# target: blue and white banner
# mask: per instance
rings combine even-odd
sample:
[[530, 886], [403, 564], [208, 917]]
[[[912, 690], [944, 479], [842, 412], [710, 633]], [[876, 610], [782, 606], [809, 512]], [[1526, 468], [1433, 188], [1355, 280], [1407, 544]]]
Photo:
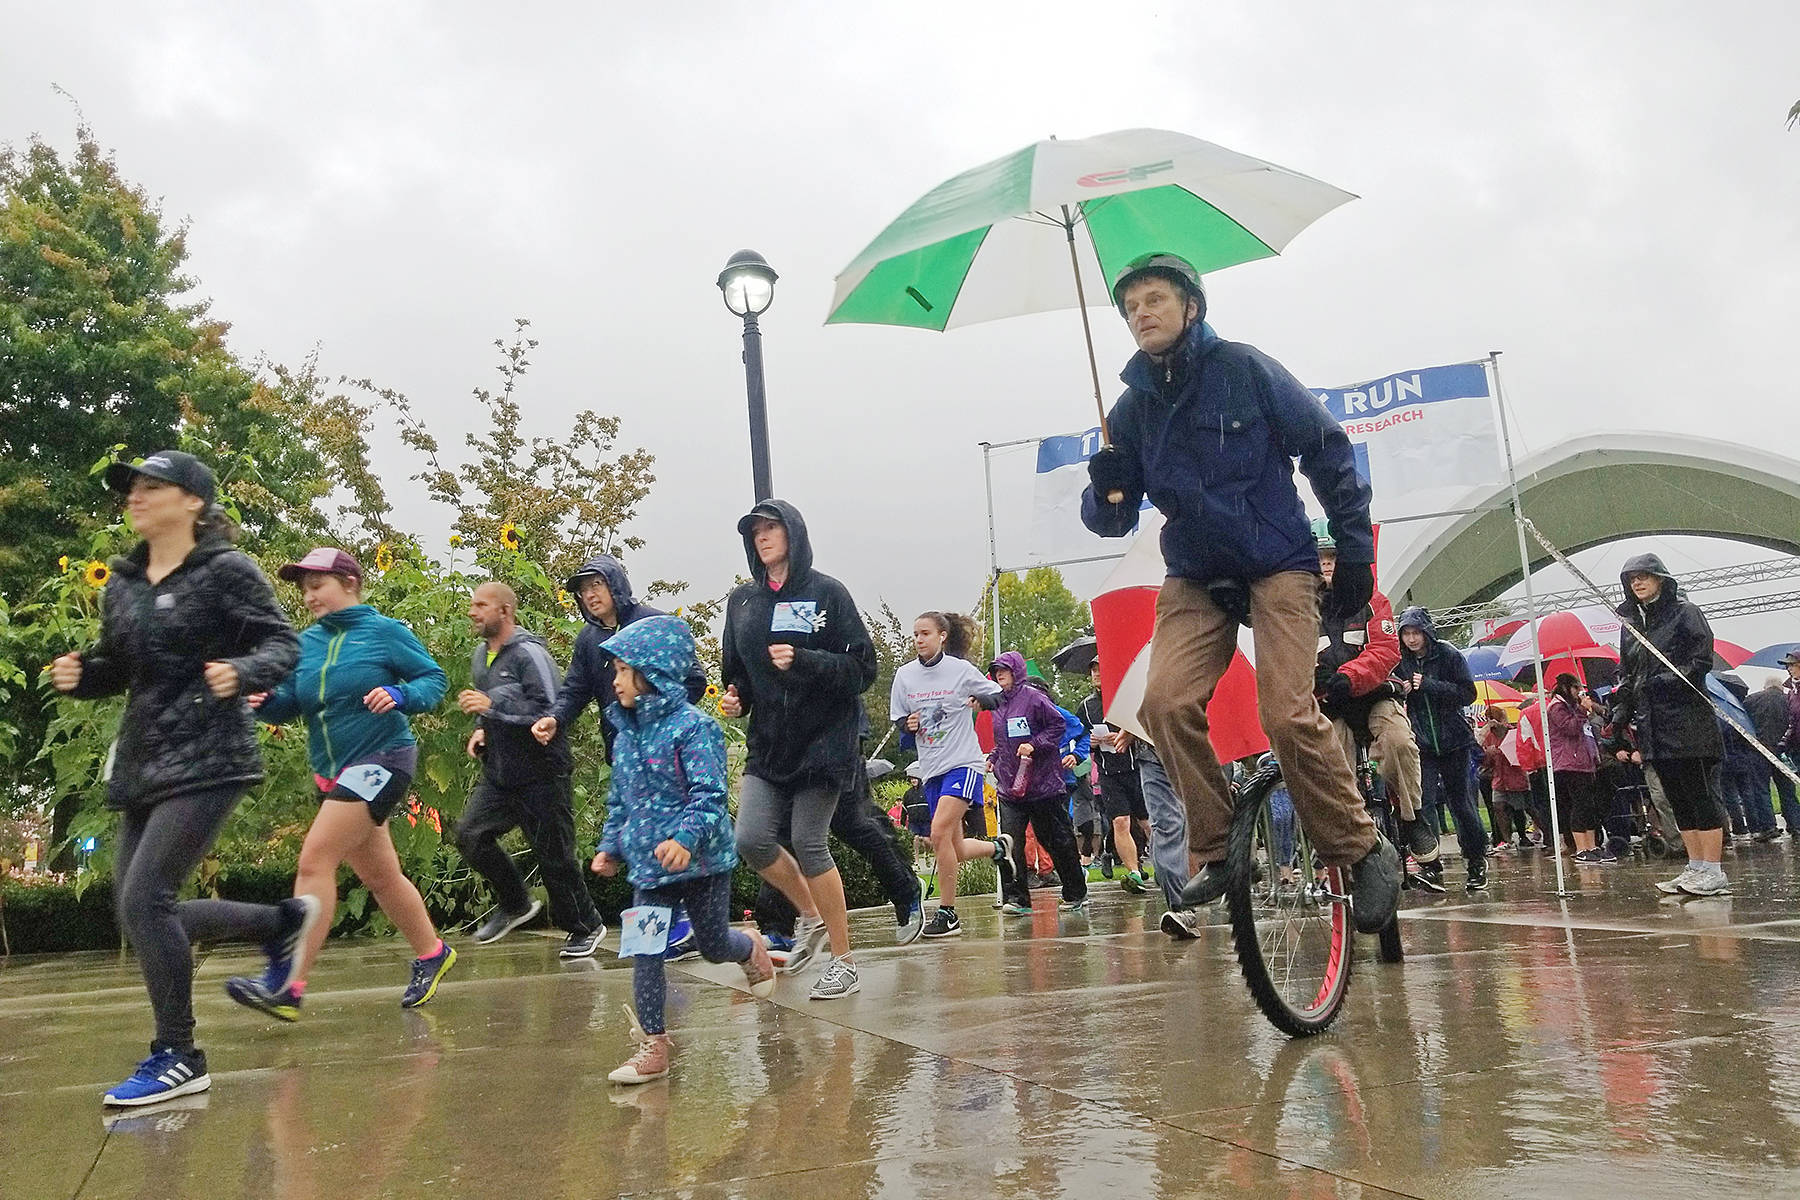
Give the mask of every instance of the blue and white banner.
[[[1100, 429], [1095, 427], [1079, 433], [1042, 438], [1037, 447], [1033, 518], [1030, 554], [1033, 561], [1044, 562], [1122, 554], [1128, 543], [1122, 539], [1103, 538], [1088, 531], [1080, 520], [1081, 498], [1088, 483], [1087, 460], [1101, 446]], [[1140, 530], [1160, 526], [1162, 517], [1146, 499], [1140, 513]]]
[[[1482, 362], [1410, 370], [1349, 387], [1312, 390], [1350, 436], [1359, 473], [1373, 489], [1372, 513], [1376, 522], [1461, 507], [1471, 488], [1502, 482], [1505, 476], [1488, 375]], [[1048, 562], [1121, 553], [1123, 542], [1091, 534], [1080, 522], [1080, 500], [1087, 483], [1086, 460], [1101, 445], [1098, 427], [1080, 433], [1048, 437], [1037, 444], [1031, 561]], [[1146, 500], [1140, 519], [1140, 531], [1160, 526], [1161, 516]], [[1303, 480], [1296, 481], [1308, 510], [1316, 515], [1320, 508]]]
[[1501, 482], [1505, 477], [1487, 370], [1479, 361], [1403, 372], [1349, 387], [1313, 391], [1345, 429], [1355, 449], [1358, 471], [1373, 489], [1373, 517], [1378, 521], [1459, 507], [1471, 488]]

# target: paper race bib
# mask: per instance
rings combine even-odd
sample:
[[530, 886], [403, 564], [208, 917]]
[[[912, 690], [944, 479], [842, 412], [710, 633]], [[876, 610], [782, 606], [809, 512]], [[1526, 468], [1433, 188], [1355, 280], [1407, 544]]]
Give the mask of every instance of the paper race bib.
[[1030, 730], [1028, 718], [1021, 716], [1008, 718], [1006, 726], [1006, 733], [1009, 738], [1026, 739], [1030, 738]]
[[373, 764], [362, 764], [345, 770], [335, 782], [335, 786], [345, 789], [367, 802], [374, 802], [393, 775], [389, 768]]
[[659, 906], [642, 906], [625, 910], [621, 916], [621, 942], [618, 954], [621, 958], [640, 956], [661, 956], [667, 948], [672, 918], [672, 908]]
[[824, 628], [825, 614], [820, 611], [815, 601], [782, 601], [775, 605], [770, 628], [772, 632], [816, 633]]

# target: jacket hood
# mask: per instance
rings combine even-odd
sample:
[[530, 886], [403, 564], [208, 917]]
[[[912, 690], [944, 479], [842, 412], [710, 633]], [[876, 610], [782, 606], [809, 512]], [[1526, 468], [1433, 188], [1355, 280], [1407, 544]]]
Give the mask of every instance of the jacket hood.
[[613, 599], [616, 620], [622, 623], [624, 615], [636, 602], [627, 572], [619, 560], [609, 555], [596, 555], [585, 562], [566, 582], [565, 588], [575, 600], [585, 623], [603, 629], [610, 628], [591, 615], [580, 601], [579, 584], [585, 579], [597, 576], [604, 581]]
[[773, 517], [780, 520], [786, 528], [789, 544], [789, 567], [786, 585], [803, 583], [810, 574], [813, 562], [813, 554], [806, 525], [798, 509], [784, 500], [770, 499], [759, 502], [738, 524], [751, 574], [757, 583], [767, 585], [767, 573], [756, 552], [751, 526], [755, 517]]
[[[1188, 363], [1196, 361], [1222, 341], [1210, 325], [1202, 319], [1190, 326], [1176, 353]], [[1157, 377], [1160, 373], [1156, 363], [1147, 352], [1140, 350], [1129, 359], [1120, 376], [1122, 382], [1141, 391], [1155, 392]]]
[[1427, 641], [1427, 649], [1438, 642], [1434, 621], [1424, 606], [1411, 606], [1404, 610], [1398, 624], [1398, 631], [1403, 631], [1409, 627], [1419, 629], [1425, 634]]
[[996, 669], [1005, 669], [1011, 672], [1015, 690], [1028, 680], [1027, 663], [1020, 651], [1006, 651], [995, 658], [989, 665], [990, 677]]
[[1631, 591], [1628, 580], [1632, 574], [1646, 573], [1657, 576], [1663, 580], [1663, 586], [1657, 601], [1678, 599], [1679, 585], [1677, 580], [1667, 568], [1657, 554], [1647, 553], [1634, 556], [1627, 560], [1621, 569], [1620, 579], [1625, 601], [1629, 605], [1636, 606], [1638, 601]]
[[636, 711], [642, 717], [660, 717], [677, 709], [686, 702], [685, 679], [695, 662], [696, 652], [694, 637], [686, 622], [679, 618], [659, 615], [648, 617], [633, 623], [606, 640], [597, 651], [606, 658], [627, 664], [644, 676], [655, 690], [655, 694], [637, 698]]

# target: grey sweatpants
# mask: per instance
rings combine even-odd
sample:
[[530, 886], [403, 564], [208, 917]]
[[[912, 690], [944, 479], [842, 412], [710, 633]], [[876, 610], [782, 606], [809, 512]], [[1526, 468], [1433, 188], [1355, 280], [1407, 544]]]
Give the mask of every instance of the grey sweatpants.
[[239, 940], [270, 942], [282, 934], [284, 919], [279, 906], [217, 900], [175, 901], [177, 891], [198, 866], [244, 792], [239, 784], [176, 795], [147, 808], [127, 810], [122, 820], [114, 870], [116, 912], [119, 924], [137, 954], [155, 1017], [155, 1048], [187, 1049], [193, 1046], [192, 942]]
[[738, 854], [757, 872], [765, 871], [778, 858], [784, 829], [791, 828], [791, 848], [803, 877], [814, 878], [835, 870], [827, 839], [841, 789], [811, 783], [797, 788], [782, 788], [757, 777], [744, 775], [740, 785], [736, 833]]

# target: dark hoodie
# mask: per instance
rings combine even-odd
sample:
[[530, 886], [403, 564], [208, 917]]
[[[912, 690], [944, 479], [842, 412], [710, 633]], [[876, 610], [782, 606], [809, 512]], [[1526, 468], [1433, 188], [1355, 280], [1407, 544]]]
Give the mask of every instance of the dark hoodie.
[[[1474, 743], [1474, 735], [1461, 711], [1476, 700], [1476, 691], [1468, 665], [1459, 651], [1439, 640], [1427, 609], [1415, 605], [1405, 610], [1400, 620], [1401, 658], [1394, 675], [1408, 681], [1416, 674], [1423, 676], [1423, 684], [1407, 696], [1408, 712], [1420, 750], [1429, 754], [1448, 754]], [[1425, 636], [1425, 646], [1417, 654], [1405, 647], [1404, 633], [1409, 627], [1421, 630]]]
[[[610, 555], [598, 555], [587, 560], [565, 585], [581, 613], [585, 624], [576, 639], [570, 664], [554, 713], [560, 728], [567, 729], [592, 700], [599, 708], [607, 761], [612, 762], [616, 729], [609, 712], [615, 698], [612, 686], [614, 675], [613, 657], [600, 651], [603, 643], [618, 631], [646, 617], [668, 615], [634, 597], [629, 577], [622, 564]], [[614, 623], [610, 627], [588, 613], [580, 600], [580, 584], [596, 576], [604, 581], [614, 600]], [[691, 661], [683, 681], [688, 702], [697, 704], [706, 691], [706, 674], [696, 661]]]
[[478, 718], [478, 726], [485, 731], [485, 748], [482, 755], [484, 780], [499, 788], [523, 787], [569, 775], [573, 763], [565, 731], [561, 727], [547, 745], [540, 745], [530, 731], [531, 725], [554, 710], [561, 676], [541, 637], [518, 628], [490, 662], [486, 640], [477, 640], [471, 654], [472, 687], [489, 695], [490, 708]]
[[[1681, 598], [1678, 583], [1656, 554], [1643, 554], [1627, 560], [1619, 575], [1626, 599], [1616, 610], [1621, 619], [1641, 632], [1678, 670], [1672, 673], [1627, 630], [1621, 631], [1617, 727], [1636, 724], [1638, 748], [1649, 761], [1691, 758], [1717, 761], [1725, 751], [1710, 701], [1704, 695], [1705, 677], [1712, 665], [1714, 638], [1709, 624], [1698, 606]], [[1628, 578], [1637, 573], [1651, 573], [1663, 581], [1658, 597], [1645, 607], [1630, 592]]]
[[[764, 500], [738, 524], [753, 580], [736, 588], [728, 599], [722, 646], [722, 678], [727, 687], [736, 686], [748, 722], [746, 774], [785, 789], [818, 783], [840, 791], [848, 782], [860, 757], [858, 735], [864, 714], [859, 698], [878, 674], [875, 649], [854, 601], [840, 581], [815, 570], [807, 528], [798, 510], [783, 500]], [[755, 549], [751, 526], [753, 516], [769, 516], [784, 523], [789, 542], [787, 578], [779, 588], [771, 586]], [[776, 669], [767, 650], [774, 643], [795, 646], [795, 660], [788, 670]]]

